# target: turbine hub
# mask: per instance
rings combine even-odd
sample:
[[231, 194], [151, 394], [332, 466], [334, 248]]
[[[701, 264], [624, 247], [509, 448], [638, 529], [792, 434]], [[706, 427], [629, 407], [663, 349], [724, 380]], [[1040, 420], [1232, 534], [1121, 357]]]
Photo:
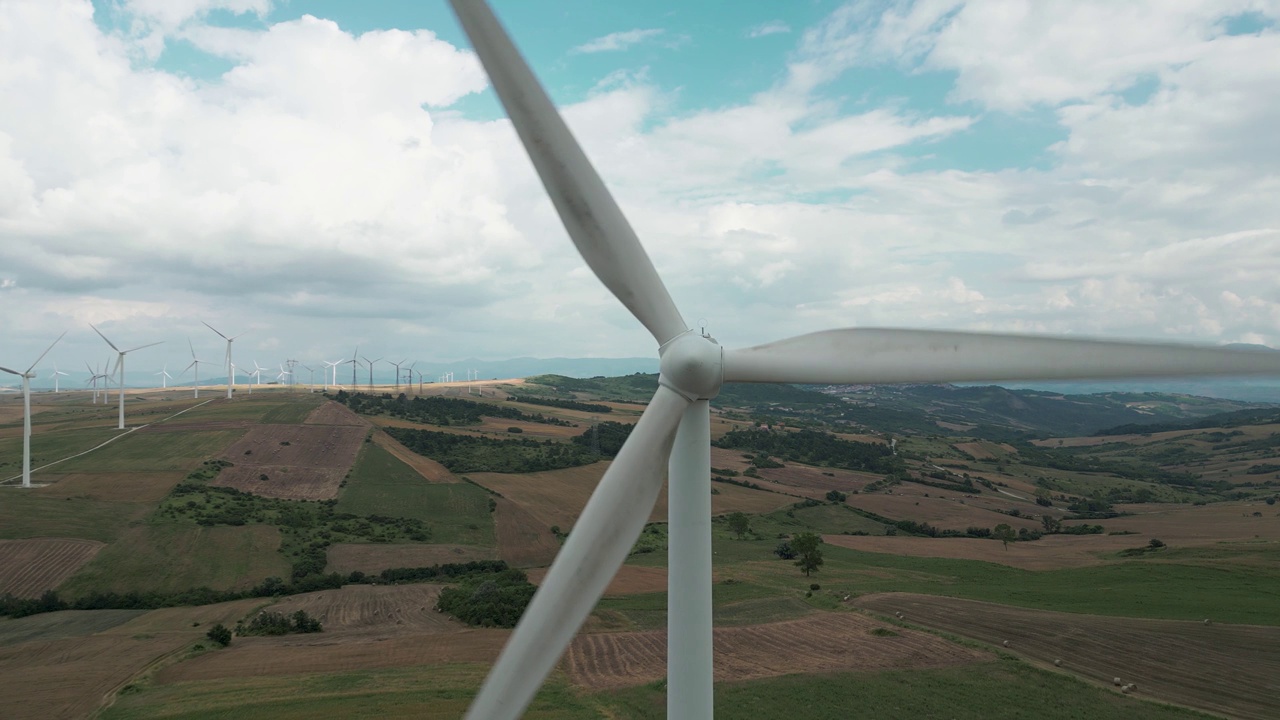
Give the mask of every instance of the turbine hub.
[[710, 335], [700, 334], [690, 330], [669, 341], [660, 350], [660, 383], [691, 399], [712, 399], [717, 395], [723, 382], [723, 349]]

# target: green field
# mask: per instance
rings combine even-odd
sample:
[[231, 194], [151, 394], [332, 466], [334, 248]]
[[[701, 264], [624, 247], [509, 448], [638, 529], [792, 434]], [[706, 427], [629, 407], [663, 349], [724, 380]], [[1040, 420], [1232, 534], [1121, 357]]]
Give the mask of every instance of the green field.
[[291, 564], [279, 553], [280, 533], [275, 527], [262, 525], [204, 527], [185, 523], [149, 523], [130, 529], [119, 541], [108, 546], [58, 589], [61, 593], [74, 597], [97, 591], [177, 592], [203, 586], [219, 590], [247, 587], [271, 576], [288, 578]]
[[[1211, 717], [1192, 711], [1135, 699], [1056, 673], [1040, 670], [1011, 658], [950, 669], [795, 675], [716, 685], [715, 717], [728, 720], [801, 717], [811, 720], [919, 720], [928, 719], [985, 720], [1032, 717], [1041, 720], [1188, 720]], [[282, 720], [322, 717], [363, 718], [456, 718], [462, 716], [486, 668], [470, 664], [317, 675], [251, 678], [136, 687], [123, 693], [100, 717], [104, 720], [147, 720], [152, 718]], [[563, 677], [556, 674], [538, 695], [525, 718], [644, 720], [666, 718], [666, 692], [661, 682], [619, 691], [591, 694], [571, 689]]]
[[33, 641], [44, 641], [99, 633], [122, 624], [148, 612], [144, 610], [66, 610], [56, 612], [39, 614], [16, 619], [0, 619], [0, 647], [8, 646]]
[[194, 430], [187, 432], [135, 432], [101, 449], [57, 466], [57, 472], [146, 472], [187, 471], [204, 459], [216, 456], [243, 434], [245, 430]]
[[751, 517], [751, 528], [756, 534], [769, 538], [774, 538], [780, 533], [790, 534], [809, 531], [824, 534], [838, 534], [860, 532], [872, 535], [885, 535], [885, 525], [858, 514], [852, 507], [842, 504], [822, 504], [822, 505], [798, 508], [786, 508], [766, 515]]
[[323, 403], [325, 399], [322, 394], [302, 393], [297, 393], [296, 396], [291, 395], [287, 402], [279, 404], [265, 412], [260, 419], [260, 423], [283, 424], [301, 424], [312, 411]]
[[[37, 426], [33, 429], [31, 441], [31, 467], [35, 469], [47, 464], [88, 450], [112, 438], [120, 435], [121, 431], [111, 428], [92, 427], [69, 430], [47, 430]], [[0, 480], [20, 474], [22, 469], [22, 440], [20, 436], [0, 438]], [[49, 472], [62, 472], [72, 461], [50, 468]], [[33, 483], [37, 480], [38, 474], [33, 476]]]
[[119, 537], [129, 523], [139, 521], [149, 511], [149, 506], [136, 503], [108, 502], [83, 498], [56, 498], [17, 488], [7, 487], [0, 490], [0, 539], [10, 539], [36, 537], [56, 537], [79, 538], [109, 542]]
[[493, 518], [489, 508], [490, 495], [482, 489], [469, 483], [429, 483], [410, 467], [376, 444], [365, 443], [339, 498], [336, 510], [361, 515], [380, 515], [421, 519], [431, 526], [432, 542], [465, 544], [492, 547], [495, 543]]
[[[392, 718], [461, 718], [488, 668], [473, 664], [455, 664], [331, 674], [252, 678], [146, 686], [121, 693], [116, 702], [99, 716], [104, 720], [146, 720], [152, 718], [180, 718], [186, 720], [311, 720], [315, 718], [339, 718], [385, 720]], [[556, 676], [544, 686], [524, 717], [530, 720], [584, 720], [602, 717], [591, 709], [592, 702], [571, 692], [563, 676]]]

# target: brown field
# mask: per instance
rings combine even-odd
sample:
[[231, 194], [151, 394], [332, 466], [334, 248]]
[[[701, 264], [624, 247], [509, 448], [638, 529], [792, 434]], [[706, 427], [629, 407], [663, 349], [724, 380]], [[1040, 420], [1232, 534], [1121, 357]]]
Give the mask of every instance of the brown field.
[[[479, 485], [497, 492], [522, 506], [547, 528], [556, 525], [567, 531], [574, 523], [579, 513], [609, 464], [602, 462], [590, 465], [551, 471], [523, 474], [471, 473], [467, 476]], [[717, 515], [740, 511], [752, 514], [767, 513], [794, 502], [793, 498], [769, 492], [720, 483], [714, 486], [720, 493], [712, 496], [712, 512]], [[667, 514], [665, 486], [649, 519], [650, 523], [665, 521]]]
[[159, 684], [196, 680], [317, 673], [462, 662], [492, 662], [509, 634], [509, 630], [471, 629], [448, 616], [433, 611], [440, 585], [415, 584], [399, 586], [369, 586], [359, 585], [289, 597], [269, 609], [288, 614], [300, 609], [322, 620], [323, 634], [237, 638], [230, 647], [165, 668], [155, 676]]
[[[1107, 520], [1087, 521], [1094, 524], [1101, 524], [1109, 531], [1127, 530], [1136, 532], [1145, 537], [1155, 537], [1173, 545], [1202, 545], [1237, 540], [1280, 540], [1280, 505], [1268, 506], [1261, 502], [1240, 502], [1218, 503], [1201, 506], [1181, 504], [1137, 504], [1116, 506], [1117, 510], [1136, 514]], [[1262, 512], [1262, 517], [1253, 517], [1252, 512]]]
[[496, 557], [493, 549], [467, 545], [445, 544], [429, 544], [340, 543], [329, 547], [327, 572], [337, 572], [345, 575], [357, 570], [372, 575], [391, 568], [427, 567], [439, 564], [468, 562], [473, 560], [490, 559]]
[[1137, 685], [1136, 694], [1240, 718], [1280, 718], [1280, 692], [1276, 692], [1280, 669], [1280, 627], [1218, 624], [1207, 625], [1192, 621], [1156, 620], [1108, 617], [1027, 609], [953, 598], [894, 593], [863, 596], [853, 601], [855, 605], [885, 613], [903, 611], [906, 620], [998, 645], [1008, 639], [1011, 651], [1045, 664], [1061, 658], [1064, 670], [1110, 686], [1114, 677]]
[[990, 528], [1005, 522], [1015, 528], [1037, 529], [1041, 527], [1039, 520], [1025, 517], [1014, 517], [988, 509], [984, 505], [1005, 509], [1020, 504], [1012, 498], [1003, 499], [998, 496], [968, 497], [961, 493], [905, 482], [892, 488], [892, 494], [878, 493], [851, 495], [846, 502], [852, 506], [896, 519], [909, 519], [919, 522], [926, 522], [938, 528], [962, 530], [974, 526]]
[[[235, 464], [220, 473], [212, 483], [274, 498], [316, 500], [335, 498], [341, 481], [352, 465], [367, 431], [364, 427], [336, 425], [288, 425], [261, 424], [252, 426], [245, 435], [226, 450], [223, 457]], [[260, 478], [264, 474], [269, 478], [265, 481]]]
[[327, 401], [316, 408], [304, 419], [304, 424], [352, 426], [369, 427], [369, 422], [343, 405], [334, 401]]
[[[955, 644], [928, 633], [893, 627], [898, 636], [882, 637], [870, 634], [873, 629], [892, 627], [862, 614], [843, 612], [822, 612], [797, 620], [760, 625], [718, 628], [714, 630], [716, 682], [754, 679], [796, 673], [862, 670], [941, 668], [989, 660], [990, 654]], [[657, 681], [666, 675], [666, 630], [640, 632], [581, 634], [572, 642], [563, 662], [573, 683], [593, 690], [617, 688]]]
[[[232, 623], [262, 601], [243, 600], [219, 605], [151, 611], [101, 632], [73, 637], [36, 639], [0, 648], [0, 673], [6, 680], [0, 684], [0, 705], [7, 720], [44, 720], [52, 718], [82, 718], [91, 716], [108, 697], [147, 668], [167, 657], [182, 651], [204, 635], [210, 622]], [[121, 611], [91, 611], [111, 614]]]
[[857, 442], [885, 445], [888, 442], [882, 437], [873, 435], [842, 432], [834, 432], [833, 434], [842, 439]]
[[118, 473], [94, 473], [42, 474], [41, 481], [50, 484], [37, 490], [38, 494], [54, 497], [81, 498], [112, 502], [155, 503], [164, 498], [182, 478], [181, 473], [144, 473], [122, 472]]
[[46, 591], [55, 589], [100, 551], [106, 544], [92, 540], [53, 538], [34, 538], [19, 540], [0, 540], [0, 595], [9, 594], [22, 598], [36, 598]]
[[[822, 498], [829, 490], [838, 490], [846, 493], [860, 490], [868, 484], [883, 479], [881, 475], [840, 469], [820, 468], [787, 462], [786, 467], [757, 470], [761, 479], [738, 477], [733, 480], [753, 482], [769, 490], [807, 497]], [[711, 447], [711, 467], [744, 472], [750, 465], [749, 461], [743, 458], [741, 450]]]
[[[604, 596], [619, 596], [643, 593], [666, 592], [668, 588], [667, 579], [667, 570], [663, 568], [623, 565], [605, 590]], [[529, 580], [539, 586], [547, 574], [547, 568], [536, 568], [528, 571]]]
[[460, 482], [459, 478], [438, 462], [410, 450], [398, 441], [380, 430], [372, 435], [373, 442], [409, 466], [429, 482], [444, 483], [453, 483]]
[[997, 540], [972, 538], [931, 538], [925, 537], [824, 535], [823, 539], [830, 544], [861, 551], [921, 557], [934, 557], [986, 561], [1029, 570], [1043, 570], [1104, 564], [1102, 555], [1146, 544], [1146, 538], [1140, 535], [1118, 536], [1094, 535], [1081, 536], [1065, 535], [1048, 535], [1037, 541], [1009, 543], [1007, 549]]
[[969, 455], [978, 460], [994, 459], [1016, 451], [1009, 446], [986, 441], [972, 441], [974, 442], [956, 443], [951, 446], [956, 450]]
[[181, 420], [152, 424], [139, 430], [139, 432], [152, 433], [199, 432], [225, 430], [235, 430], [244, 429], [256, 423], [246, 420]]
[[494, 514], [496, 539], [499, 558], [516, 567], [531, 567], [549, 564], [560, 550], [560, 543], [550, 531], [550, 525], [545, 524], [522, 506], [506, 498], [495, 498], [496, 506]]

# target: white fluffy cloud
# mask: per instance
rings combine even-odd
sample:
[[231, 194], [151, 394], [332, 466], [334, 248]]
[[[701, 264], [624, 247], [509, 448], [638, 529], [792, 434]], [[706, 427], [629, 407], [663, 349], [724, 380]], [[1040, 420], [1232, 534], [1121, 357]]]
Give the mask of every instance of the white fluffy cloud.
[[[699, 317], [727, 344], [750, 344], [832, 326], [874, 324], [1280, 342], [1280, 207], [1280, 96], [1280, 33], [1225, 35], [1224, 19], [1247, 10], [1277, 18], [1276, 3], [969, 3], [923, 0], [877, 7], [855, 2], [804, 32], [776, 87], [735, 104], [672, 114], [671, 92], [639, 74], [615, 74], [565, 115], [636, 227], [690, 323]], [[476, 122], [455, 109], [458, 99], [485, 90], [486, 80], [473, 54], [421, 29], [351, 33], [330, 20], [307, 16], [250, 30], [209, 26], [209, 9], [266, 14], [266, 0], [126, 4], [138, 26], [110, 34], [95, 26], [88, 1], [0, 3], [0, 95], [24, 101], [0, 105], [0, 327], [20, 356], [56, 328], [100, 321], [131, 342], [166, 336], [181, 352], [201, 319], [250, 333], [244, 346], [305, 357], [332, 356], [357, 343], [421, 357], [650, 354], [650, 340], [581, 265], [506, 121]], [[916, 170], [905, 156], [943, 139], [963, 139], [986, 114], [1048, 108], [1066, 135], [1042, 170]], [[954, 75], [953, 106], [926, 111], [832, 99], [826, 84], [857, 64]], [[145, 59], [174, 37], [232, 63], [217, 79], [196, 80], [160, 71]], [[655, 36], [655, 30], [610, 35], [577, 48], [614, 49]], [[99, 352], [92, 335], [72, 349]]]

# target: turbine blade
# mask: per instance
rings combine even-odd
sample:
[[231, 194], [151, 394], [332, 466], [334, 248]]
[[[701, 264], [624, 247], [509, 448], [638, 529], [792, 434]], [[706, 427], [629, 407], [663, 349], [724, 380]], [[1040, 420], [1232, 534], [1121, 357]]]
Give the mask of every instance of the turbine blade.
[[118, 352], [120, 352], [118, 347], [117, 347], [103, 334], [91, 323], [90, 324], [92, 329], [104, 339], [112, 348]]
[[567, 231], [586, 262], [602, 282], [652, 334], [660, 346], [688, 329], [673, 301], [629, 223], [520, 54], [488, 6], [481, 0], [450, 0], [454, 10], [479, 57]]
[[126, 351], [122, 351], [127, 354], [134, 351], [161, 344], [165, 341], [160, 341], [158, 342], [152, 343], [145, 345], [136, 347]]
[[31, 365], [26, 372], [30, 373], [31, 371], [65, 335], [66, 331], [58, 336], [58, 337]]
[[228, 339], [227, 336], [223, 334], [215, 328], [214, 328], [206, 322], [200, 321], [220, 336], [224, 338], [224, 339]]
[[0, 366], [0, 371], [2, 371], [16, 375], [21, 376], [25, 373], [5, 367]]
[[661, 385], [625, 444], [601, 480], [466, 715], [470, 720], [498, 720], [519, 718], [607, 587], [639, 536], [662, 488], [675, 431], [689, 400]]
[[1111, 378], [1264, 374], [1280, 375], [1280, 352], [1189, 345], [1035, 336], [901, 329], [856, 329], [849, 328], [814, 333], [749, 348], [724, 352], [724, 381], [750, 382], [837, 383], [945, 382], [998, 380]]

